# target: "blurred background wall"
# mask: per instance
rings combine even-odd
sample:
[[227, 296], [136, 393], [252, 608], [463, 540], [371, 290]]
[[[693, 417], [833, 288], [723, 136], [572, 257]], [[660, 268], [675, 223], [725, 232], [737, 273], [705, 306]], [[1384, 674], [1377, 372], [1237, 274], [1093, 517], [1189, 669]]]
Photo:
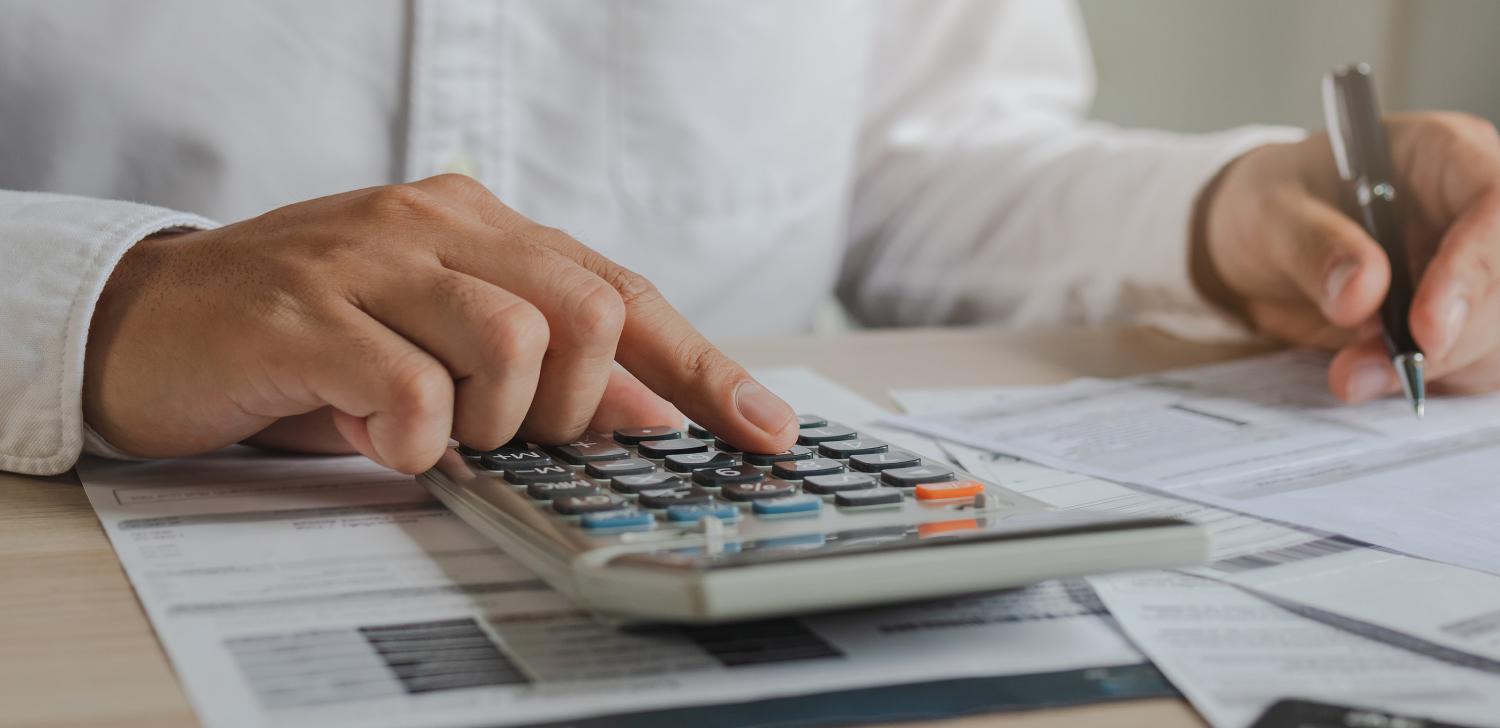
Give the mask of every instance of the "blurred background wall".
[[1360, 59], [1373, 64], [1383, 104], [1386, 109], [1449, 108], [1475, 113], [1500, 123], [1500, 0], [1080, 0], [1095, 56], [1099, 87], [1093, 116], [1125, 125], [1201, 132], [1251, 122], [1292, 124], [1321, 129], [1319, 86], [1322, 73], [1336, 64]]

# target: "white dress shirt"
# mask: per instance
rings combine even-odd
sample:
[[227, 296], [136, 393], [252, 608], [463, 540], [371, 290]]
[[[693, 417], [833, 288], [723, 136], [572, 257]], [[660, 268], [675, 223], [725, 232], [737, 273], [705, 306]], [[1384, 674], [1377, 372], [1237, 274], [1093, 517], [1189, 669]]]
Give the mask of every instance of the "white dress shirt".
[[284, 0], [231, 3], [174, 0], [0, 3], [0, 191], [0, 249], [0, 470], [57, 473], [74, 463], [84, 442], [80, 386], [91, 311], [115, 262], [133, 243], [155, 231], [242, 219], [305, 198], [457, 170], [473, 175], [520, 213], [557, 227], [652, 279], [690, 319], [712, 337], [805, 331], [820, 304], [836, 294], [860, 322], [878, 325], [987, 321], [1019, 326], [1064, 322], [1139, 321], [1199, 336], [1226, 329], [1188, 282], [1187, 235], [1194, 195], [1223, 164], [1254, 145], [1297, 136], [1295, 129], [1243, 129], [1204, 137], [1124, 130], [1081, 120], [1093, 91], [1090, 60], [1077, 11], [1070, 3], [1045, 0], [508, 0]]

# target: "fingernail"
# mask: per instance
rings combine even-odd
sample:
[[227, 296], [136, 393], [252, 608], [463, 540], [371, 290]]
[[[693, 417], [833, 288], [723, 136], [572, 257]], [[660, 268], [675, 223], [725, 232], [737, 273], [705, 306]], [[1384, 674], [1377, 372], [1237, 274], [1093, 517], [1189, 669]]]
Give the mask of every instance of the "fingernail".
[[1445, 307], [1443, 342], [1438, 352], [1433, 353], [1434, 358], [1441, 357], [1452, 348], [1465, 324], [1470, 311], [1469, 298], [1461, 293], [1455, 293]]
[[1351, 375], [1348, 391], [1350, 399], [1355, 402], [1362, 402], [1382, 396], [1392, 390], [1394, 382], [1391, 367], [1383, 362], [1377, 362], [1373, 361], [1358, 365]]
[[1348, 285], [1359, 269], [1359, 262], [1352, 260], [1344, 260], [1331, 269], [1325, 278], [1325, 297], [1323, 305], [1326, 310], [1331, 310], [1336, 304], [1342, 292]]
[[795, 416], [793, 411], [784, 401], [756, 382], [747, 380], [741, 383], [736, 390], [735, 395], [736, 407], [742, 416], [765, 432], [771, 434], [777, 434], [786, 427]]

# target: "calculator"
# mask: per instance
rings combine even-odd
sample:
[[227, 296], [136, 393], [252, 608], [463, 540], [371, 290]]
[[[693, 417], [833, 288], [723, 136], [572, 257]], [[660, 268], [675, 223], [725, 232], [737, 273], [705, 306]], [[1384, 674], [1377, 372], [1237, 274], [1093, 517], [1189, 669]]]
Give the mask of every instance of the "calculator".
[[1174, 519], [1056, 510], [1024, 495], [978, 479], [943, 462], [919, 456], [813, 414], [803, 414], [797, 445], [778, 453], [745, 453], [700, 427], [657, 426], [588, 434], [566, 445], [542, 446], [516, 441], [489, 452], [454, 445], [419, 480], [457, 515], [587, 610], [618, 622], [716, 622], [839, 609], [987, 591], [1061, 577], [1202, 563], [1207, 555], [1207, 536], [1198, 526]]

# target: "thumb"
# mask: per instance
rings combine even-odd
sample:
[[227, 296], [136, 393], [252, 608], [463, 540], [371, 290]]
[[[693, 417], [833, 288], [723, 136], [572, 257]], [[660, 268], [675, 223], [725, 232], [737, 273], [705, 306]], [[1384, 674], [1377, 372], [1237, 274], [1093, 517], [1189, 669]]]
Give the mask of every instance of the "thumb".
[[1279, 236], [1273, 247], [1274, 262], [1296, 285], [1299, 290], [1331, 323], [1344, 328], [1354, 328], [1375, 314], [1389, 284], [1390, 266], [1384, 252], [1357, 222], [1323, 201], [1308, 197], [1301, 203], [1291, 226], [1291, 234]]

